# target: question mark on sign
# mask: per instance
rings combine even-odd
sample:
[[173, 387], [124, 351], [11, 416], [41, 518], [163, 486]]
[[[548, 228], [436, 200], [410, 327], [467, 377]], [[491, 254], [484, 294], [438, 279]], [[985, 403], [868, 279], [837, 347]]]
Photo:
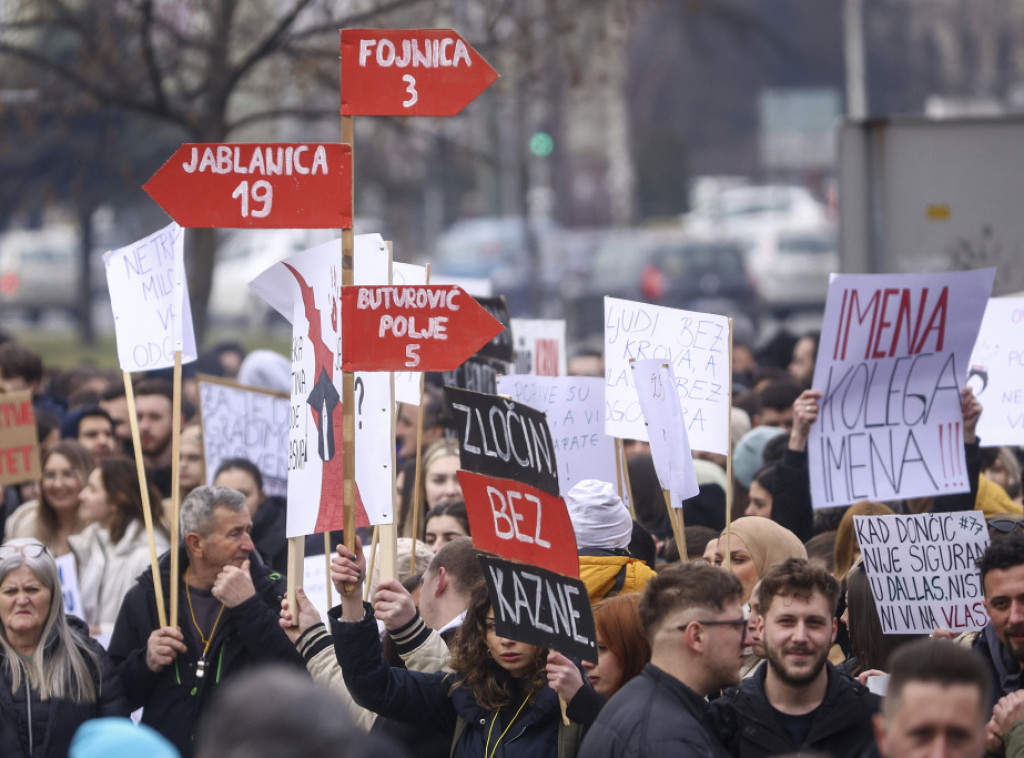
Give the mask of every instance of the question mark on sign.
[[365, 386], [362, 377], [356, 377], [353, 386], [354, 392], [358, 392], [357, 409], [357, 413], [360, 417], [358, 428], [362, 428], [361, 414], [362, 412], [361, 408], [365, 394]]

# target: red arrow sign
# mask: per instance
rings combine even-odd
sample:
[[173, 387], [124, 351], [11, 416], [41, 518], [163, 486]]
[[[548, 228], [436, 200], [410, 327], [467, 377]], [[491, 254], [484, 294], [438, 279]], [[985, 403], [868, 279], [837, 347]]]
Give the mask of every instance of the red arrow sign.
[[452, 371], [505, 328], [460, 287], [453, 285], [426, 286], [352, 286], [343, 288], [342, 299], [343, 371]]
[[458, 114], [498, 77], [497, 73], [460, 35], [449, 29], [388, 30], [354, 29], [341, 31], [341, 114], [351, 116], [450, 116]]
[[182, 145], [142, 188], [182, 227], [213, 228], [351, 228], [352, 191], [351, 146], [343, 144], [298, 143], [236, 144], [193, 143]]

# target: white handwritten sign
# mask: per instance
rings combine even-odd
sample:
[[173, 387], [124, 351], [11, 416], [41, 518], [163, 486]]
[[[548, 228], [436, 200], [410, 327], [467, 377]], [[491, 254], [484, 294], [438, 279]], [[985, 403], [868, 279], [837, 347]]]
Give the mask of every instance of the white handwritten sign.
[[598, 377], [561, 376], [555, 377], [507, 375], [497, 378], [497, 393], [545, 413], [556, 453], [560, 492], [566, 493], [578, 482], [585, 479], [597, 479], [606, 481], [615, 476], [615, 456], [614, 439], [604, 434], [604, 381]]
[[[394, 372], [395, 403], [404, 403], [418, 406], [421, 402], [420, 381], [422, 373], [413, 371], [405, 371], [401, 372]], [[392, 262], [392, 283], [396, 285], [421, 285], [426, 284], [426, 268], [422, 266], [398, 262]]]
[[690, 443], [693, 449], [723, 454], [727, 454], [730, 410], [728, 391], [731, 368], [728, 319], [722, 316], [680, 310], [605, 297], [605, 367], [606, 433], [614, 437], [647, 440], [647, 432], [629, 365], [629, 360], [660, 359], [671, 365]]
[[967, 371], [967, 381], [984, 408], [976, 432], [985, 446], [1024, 444], [1024, 383], [1020, 380], [1024, 368], [1024, 298], [992, 298], [988, 302]]
[[969, 490], [964, 448], [963, 424], [959, 393], [994, 277], [994, 268], [974, 271], [930, 274], [840, 275], [833, 277], [826, 306], [813, 384], [822, 394], [818, 421], [811, 428], [808, 449], [813, 505], [818, 508], [848, 504], [863, 499], [879, 500], [933, 496]]
[[74, 553], [69, 553], [54, 559], [57, 566], [65, 612], [85, 620], [77, 573], [76, 560]]
[[288, 448], [284, 441], [288, 438], [290, 403], [289, 396], [201, 374], [198, 378], [198, 409], [201, 422], [205, 467], [208, 483], [212, 484], [217, 470], [222, 462], [230, 458], [246, 458], [256, 465], [263, 477], [265, 493], [272, 496], [284, 496], [287, 492]]
[[[293, 323], [291, 352], [292, 370], [288, 447], [288, 503], [287, 536], [293, 537], [342, 528], [342, 429], [343, 425], [340, 316], [341, 246], [335, 240], [294, 255], [270, 267], [250, 283], [250, 287]], [[355, 373], [357, 524], [392, 522], [391, 424], [392, 398], [387, 374]], [[357, 284], [378, 284], [387, 281], [387, 248], [379, 234], [355, 236], [354, 279]]]
[[675, 382], [670, 365], [658, 358], [632, 362], [631, 366], [634, 382], [647, 428], [653, 462], [662, 490], [669, 490], [672, 507], [681, 508], [684, 500], [700, 493], [678, 396], [673, 390]]
[[174, 222], [166, 227], [131, 245], [105, 253], [104, 260], [115, 325], [119, 364], [124, 371], [145, 371], [173, 366], [175, 350], [182, 350], [182, 363], [194, 361], [197, 354], [184, 267], [184, 230]]
[[983, 603], [983, 588], [976, 564], [989, 542], [984, 516], [979, 510], [966, 512], [881, 516], [854, 516], [854, 526], [865, 569], [885, 634], [929, 634], [937, 628], [944, 627], [956, 632], [981, 630], [989, 621]]
[[567, 373], [566, 334], [566, 321], [559, 319], [522, 319], [512, 318], [511, 324], [514, 352], [514, 373], [519, 374], [527, 374], [541, 376], [563, 376]]

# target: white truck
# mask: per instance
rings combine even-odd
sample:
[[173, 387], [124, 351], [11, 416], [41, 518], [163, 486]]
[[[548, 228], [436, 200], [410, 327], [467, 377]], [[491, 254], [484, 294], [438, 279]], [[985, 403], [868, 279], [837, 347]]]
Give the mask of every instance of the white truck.
[[920, 117], [895, 117], [842, 122], [839, 127], [838, 155], [840, 268], [843, 273], [901, 273], [957, 270], [997, 266], [994, 295], [1024, 290], [1024, 118], [1014, 117], [935, 119]]

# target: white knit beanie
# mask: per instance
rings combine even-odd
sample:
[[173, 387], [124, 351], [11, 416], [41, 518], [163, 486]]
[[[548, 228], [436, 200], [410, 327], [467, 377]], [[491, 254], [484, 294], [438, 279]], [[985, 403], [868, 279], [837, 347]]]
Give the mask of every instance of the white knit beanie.
[[632, 520], [629, 512], [612, 484], [592, 479], [579, 481], [564, 498], [576, 538], [578, 548], [624, 549], [628, 547], [632, 533]]

